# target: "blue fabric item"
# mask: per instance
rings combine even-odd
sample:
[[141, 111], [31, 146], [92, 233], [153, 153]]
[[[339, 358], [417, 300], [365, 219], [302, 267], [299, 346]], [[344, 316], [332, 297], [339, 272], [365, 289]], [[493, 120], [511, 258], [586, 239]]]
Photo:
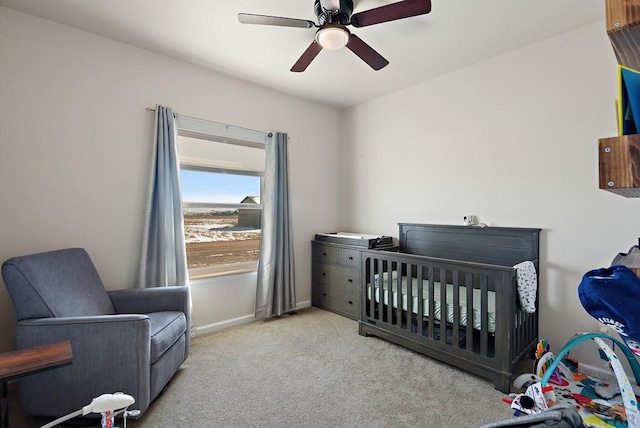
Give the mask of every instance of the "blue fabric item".
[[638, 348], [635, 344], [640, 338], [640, 284], [640, 280], [627, 266], [615, 265], [608, 268], [602, 268], [589, 271], [583, 277], [578, 289], [578, 294], [582, 305], [589, 314], [604, 324], [616, 330], [634, 353], [638, 354]]
[[280, 315], [296, 308], [294, 259], [289, 188], [287, 141], [289, 137], [284, 133], [278, 133], [274, 135], [269, 133], [266, 144], [266, 161], [262, 229], [257, 279], [257, 287], [255, 313], [256, 318], [261, 319]]
[[151, 187], [147, 215], [140, 269], [139, 285], [143, 287], [188, 286], [188, 275], [182, 206], [182, 200], [179, 173], [179, 163], [176, 144], [177, 134], [173, 110], [162, 106], [156, 106], [156, 127], [154, 149], [152, 164]]
[[621, 103], [622, 111], [618, 114], [621, 114], [623, 120], [622, 125], [622, 135], [636, 134], [640, 128], [640, 73], [636, 70], [631, 69], [627, 67], [620, 67], [620, 74], [621, 96], [622, 98]]
[[106, 292], [91, 259], [84, 249], [73, 248], [8, 259], [2, 266], [2, 273], [18, 318], [16, 326], [16, 349], [22, 349], [67, 340], [71, 342], [73, 358], [71, 365], [25, 377], [19, 380], [20, 406], [28, 415], [58, 418], [79, 409], [101, 394], [120, 391], [135, 397], [135, 408], [143, 413], [162, 390], [188, 356], [190, 317], [190, 292], [188, 286], [119, 290]]

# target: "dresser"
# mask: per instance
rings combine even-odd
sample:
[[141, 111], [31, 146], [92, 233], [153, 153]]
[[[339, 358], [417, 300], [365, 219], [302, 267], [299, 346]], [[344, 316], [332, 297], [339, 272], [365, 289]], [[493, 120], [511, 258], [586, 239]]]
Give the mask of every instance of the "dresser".
[[360, 292], [360, 281], [361, 247], [351, 245], [312, 241], [312, 305], [316, 306], [353, 319], [360, 319], [360, 309], [361, 305]]

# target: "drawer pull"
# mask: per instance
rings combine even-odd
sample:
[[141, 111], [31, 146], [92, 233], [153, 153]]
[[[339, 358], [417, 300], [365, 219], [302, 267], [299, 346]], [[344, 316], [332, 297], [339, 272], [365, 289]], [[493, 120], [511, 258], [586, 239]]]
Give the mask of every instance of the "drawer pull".
[[353, 305], [353, 302], [352, 301], [348, 301], [348, 304]]
[[353, 256], [349, 256], [348, 258], [349, 260], [353, 260], [354, 259]]
[[352, 279], [348, 279], [349, 284], [350, 283], [353, 283], [353, 280]]
[[326, 297], [328, 295], [326, 293], [322, 293], [323, 297]]
[[322, 276], [326, 276], [326, 273], [324, 272], [323, 271]]
[[328, 254], [325, 252], [323, 252], [323, 256], [326, 256]]

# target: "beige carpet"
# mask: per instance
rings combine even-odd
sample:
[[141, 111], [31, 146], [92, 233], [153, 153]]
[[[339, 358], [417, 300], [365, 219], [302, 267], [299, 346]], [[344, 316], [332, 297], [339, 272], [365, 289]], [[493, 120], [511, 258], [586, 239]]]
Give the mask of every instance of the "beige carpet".
[[[130, 428], [201, 427], [477, 427], [487, 423], [511, 417], [509, 406], [500, 400], [505, 396], [488, 381], [379, 339], [358, 336], [357, 322], [316, 308], [308, 308], [295, 314], [266, 322], [256, 322], [194, 338], [189, 358], [161, 396], [153, 403], [141, 419], [127, 421]], [[40, 426], [21, 415], [15, 401], [11, 406], [11, 427], [30, 428]]]

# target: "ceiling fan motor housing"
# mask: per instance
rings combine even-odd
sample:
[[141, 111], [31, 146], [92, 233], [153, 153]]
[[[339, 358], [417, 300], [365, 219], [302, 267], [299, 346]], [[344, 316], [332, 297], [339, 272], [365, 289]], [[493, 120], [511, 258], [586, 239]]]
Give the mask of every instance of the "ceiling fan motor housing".
[[345, 25], [349, 24], [353, 9], [353, 0], [339, 0], [340, 6], [338, 10], [324, 10], [321, 3], [321, 0], [314, 0], [314, 7], [315, 13], [318, 19], [318, 24], [321, 26], [327, 24], [334, 24]]

